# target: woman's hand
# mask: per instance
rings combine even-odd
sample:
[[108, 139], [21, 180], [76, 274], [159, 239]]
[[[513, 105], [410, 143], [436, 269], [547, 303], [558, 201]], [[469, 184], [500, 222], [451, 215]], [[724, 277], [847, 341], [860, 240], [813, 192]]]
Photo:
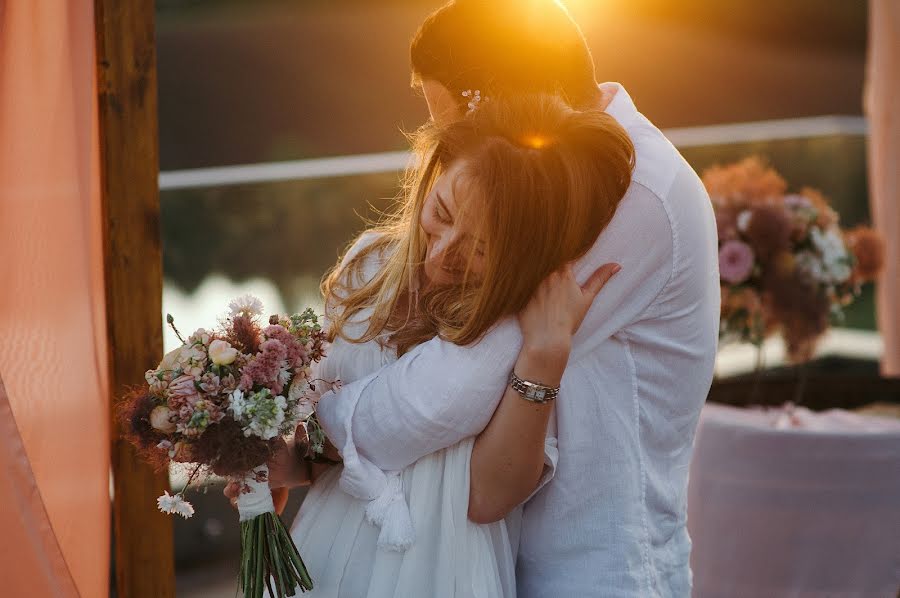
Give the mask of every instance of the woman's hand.
[[572, 266], [568, 264], [557, 271], [550, 274], [540, 285], [530, 301], [518, 315], [526, 347], [545, 347], [557, 350], [568, 350], [572, 338], [577, 331], [595, 298], [612, 276], [620, 270], [619, 264], [609, 263], [597, 269], [583, 286], [577, 283]]
[[[306, 440], [306, 430], [301, 424], [295, 431], [295, 437], [288, 440], [279, 437], [276, 441], [276, 447], [272, 456], [267, 463], [269, 471], [269, 486], [274, 491], [278, 491], [277, 498], [286, 500], [286, 492], [282, 492], [298, 486], [306, 485], [312, 482], [310, 466], [298, 457]], [[222, 492], [229, 498], [233, 506], [236, 506], [236, 500], [240, 490], [240, 484], [235, 481], [229, 481]], [[277, 494], [273, 492], [273, 496]]]
[[278, 439], [274, 453], [267, 462], [269, 473], [269, 484], [271, 488], [291, 488], [311, 483], [309, 465], [300, 458], [305, 444], [305, 428], [301, 425], [296, 428], [294, 439]]

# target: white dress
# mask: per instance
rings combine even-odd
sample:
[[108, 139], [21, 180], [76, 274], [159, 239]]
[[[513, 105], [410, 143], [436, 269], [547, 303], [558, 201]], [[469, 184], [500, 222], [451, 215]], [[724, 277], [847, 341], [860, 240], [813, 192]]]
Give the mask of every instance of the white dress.
[[[315, 587], [309, 596], [335, 598], [513, 598], [515, 594], [515, 548], [520, 509], [505, 520], [485, 525], [474, 524], [467, 519], [469, 491], [469, 467], [474, 438], [469, 438], [454, 446], [428, 455], [399, 472], [388, 473], [402, 485], [415, 538], [407, 548], [387, 548], [379, 542], [380, 528], [365, 515], [370, 502], [350, 495], [341, 488], [342, 466], [335, 466], [321, 476], [309, 490], [291, 530], [291, 534], [308, 568]], [[318, 370], [318, 377], [328, 380], [338, 379], [346, 383], [363, 378], [397, 358], [395, 352], [374, 341], [358, 345], [337, 338]], [[378, 266], [367, 264], [366, 270]]]

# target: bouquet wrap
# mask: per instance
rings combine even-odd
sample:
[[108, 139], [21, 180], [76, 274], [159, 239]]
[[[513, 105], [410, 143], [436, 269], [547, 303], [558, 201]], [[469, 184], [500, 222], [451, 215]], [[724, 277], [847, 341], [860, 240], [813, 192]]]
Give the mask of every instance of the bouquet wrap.
[[[251, 475], [244, 478], [242, 482], [249, 490], [240, 494], [236, 500], [240, 521], [244, 522], [263, 514], [275, 512], [271, 491], [268, 482], [268, 468], [265, 464], [254, 469], [253, 473], [259, 475]], [[260, 479], [265, 479], [265, 481], [256, 481]]]

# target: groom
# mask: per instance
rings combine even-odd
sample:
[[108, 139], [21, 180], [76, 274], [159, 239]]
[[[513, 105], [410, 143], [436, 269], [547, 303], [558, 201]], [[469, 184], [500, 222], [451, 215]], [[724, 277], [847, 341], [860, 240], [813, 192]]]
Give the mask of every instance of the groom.
[[[626, 89], [615, 83], [596, 84], [592, 58], [580, 31], [563, 7], [553, 0], [454, 0], [428, 17], [413, 39], [411, 53], [414, 80], [422, 89], [433, 119], [441, 121], [463, 118], [475, 89], [484, 97], [539, 91], [562, 93], [575, 108], [592, 107], [604, 110], [619, 122], [635, 143], [636, 161], [632, 182], [610, 225], [574, 269], [581, 283], [602, 264], [616, 261], [622, 268], [596, 300], [574, 340], [570, 360], [592, 360], [595, 377], [572, 385], [593, 390], [567, 393], [565, 376], [555, 408], [559, 461], [544, 464], [550, 481], [531, 497], [510, 495], [473, 452], [472, 485], [471, 520], [488, 521], [505, 517], [510, 505], [526, 499], [517, 560], [518, 594], [525, 598], [611, 596], [690, 596], [690, 541], [686, 528], [687, 475], [695, 427], [711, 381], [717, 340], [719, 304], [715, 222], [702, 183], [672, 145], [636, 108]], [[490, 417], [470, 417], [501, 401], [522, 341], [516, 321], [503, 322], [473, 346], [460, 347], [436, 338], [415, 348], [363, 386], [349, 385], [320, 401], [319, 416], [328, 431], [355, 428], [359, 453], [383, 470], [400, 469], [426, 455], [482, 432]], [[354, 410], [340, 407], [351, 397], [358, 401]], [[429, 434], [408, 435], [409, 429], [428, 430]]]

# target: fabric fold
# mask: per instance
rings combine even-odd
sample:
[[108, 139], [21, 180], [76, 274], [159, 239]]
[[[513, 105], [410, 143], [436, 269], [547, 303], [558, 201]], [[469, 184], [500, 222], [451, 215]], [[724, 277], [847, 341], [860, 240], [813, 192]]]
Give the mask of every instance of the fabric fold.
[[[379, 547], [403, 553], [414, 543], [415, 533], [399, 472], [386, 473], [358, 452], [354, 438], [352, 422], [356, 407], [363, 392], [377, 375], [373, 373], [359, 382], [350, 393], [343, 393], [340, 401], [333, 404], [330, 421], [337, 423], [339, 430], [335, 430], [333, 425], [322, 422], [323, 428], [332, 440], [340, 444], [338, 448], [343, 460], [343, 468], [339, 482], [340, 488], [349, 495], [369, 502], [366, 508], [366, 520], [381, 529], [377, 543]], [[331, 392], [324, 394], [320, 403], [335, 399], [335, 394]]]

